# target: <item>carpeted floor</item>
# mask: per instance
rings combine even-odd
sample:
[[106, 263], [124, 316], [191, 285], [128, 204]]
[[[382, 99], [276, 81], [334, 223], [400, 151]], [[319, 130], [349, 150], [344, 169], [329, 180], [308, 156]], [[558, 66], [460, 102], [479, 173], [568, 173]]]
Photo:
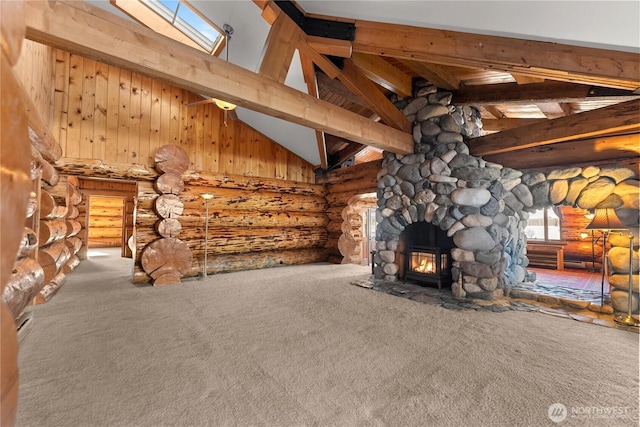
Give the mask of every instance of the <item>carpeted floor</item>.
[[132, 285], [129, 281], [131, 268], [128, 260], [105, 256], [83, 261], [57, 295], [45, 305], [31, 307], [35, 322], [19, 349], [20, 388], [17, 426], [328, 426], [377, 425], [400, 426], [534, 426], [555, 425], [547, 416], [551, 405], [557, 416], [567, 416], [562, 425], [595, 425], [638, 426], [638, 335], [536, 313], [452, 311], [357, 287], [349, 283], [370, 273], [367, 266], [315, 264], [218, 275], [164, 288]]

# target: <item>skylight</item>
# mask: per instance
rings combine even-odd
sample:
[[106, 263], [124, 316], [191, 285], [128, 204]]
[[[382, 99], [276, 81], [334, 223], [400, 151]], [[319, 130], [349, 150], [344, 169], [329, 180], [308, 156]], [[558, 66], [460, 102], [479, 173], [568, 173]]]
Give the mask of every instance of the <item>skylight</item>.
[[208, 53], [215, 54], [224, 39], [224, 32], [208, 20], [202, 15], [192, 6], [184, 0], [139, 0], [139, 1], [188, 37]]

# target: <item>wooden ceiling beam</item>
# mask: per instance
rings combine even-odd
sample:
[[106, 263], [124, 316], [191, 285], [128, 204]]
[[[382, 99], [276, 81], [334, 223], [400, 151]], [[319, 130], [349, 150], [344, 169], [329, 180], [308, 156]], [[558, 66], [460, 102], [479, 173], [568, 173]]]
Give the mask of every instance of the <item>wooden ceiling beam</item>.
[[337, 79], [333, 79], [329, 78], [325, 73], [320, 72], [316, 73], [318, 84], [325, 88], [333, 94], [339, 96], [348, 100], [349, 101], [362, 107], [369, 108], [364, 102], [350, 91], [341, 81]]
[[483, 156], [519, 150], [576, 139], [594, 137], [614, 132], [637, 132], [640, 128], [640, 98], [606, 107], [541, 122], [472, 139], [469, 145], [471, 155]]
[[289, 68], [299, 41], [305, 36], [296, 24], [285, 15], [281, 13], [272, 25], [266, 40], [259, 69], [259, 74], [269, 77], [280, 83], [284, 83], [288, 73]]
[[377, 123], [260, 75], [167, 38], [141, 26], [101, 10], [83, 2], [57, 2], [26, 2], [27, 38], [40, 43], [61, 49], [162, 80], [181, 88], [215, 98], [220, 98], [246, 108], [318, 130], [332, 133], [351, 140], [400, 154], [413, 152], [413, 143], [411, 134]]
[[560, 103], [587, 101], [602, 101], [609, 100], [626, 101], [640, 97], [629, 92], [612, 90], [612, 95], [599, 93], [596, 89], [588, 85], [551, 81], [541, 83], [533, 83], [525, 85], [520, 85], [516, 83], [503, 83], [499, 84], [466, 86], [453, 93], [453, 104], [458, 105], [468, 105], [479, 104], [483, 105], [526, 104], [547, 103], [551, 102]]
[[496, 107], [491, 105], [487, 105], [482, 107], [494, 117], [497, 119], [501, 119], [505, 118], [505, 114]]
[[379, 56], [370, 55], [354, 52], [351, 59], [356, 66], [371, 80], [383, 87], [393, 92], [402, 97], [407, 97], [412, 95], [412, 84], [411, 77], [394, 66]]
[[456, 90], [460, 88], [460, 80], [454, 75], [448, 71], [441, 65], [403, 59], [399, 59], [399, 61], [421, 77], [425, 79], [437, 87], [448, 90]]
[[368, 79], [350, 59], [345, 59], [344, 63], [344, 67], [338, 78], [344, 85], [364, 102], [375, 113], [380, 116], [383, 121], [389, 125], [408, 133], [411, 133], [411, 125], [402, 112], [395, 107], [385, 96], [372, 81]]
[[634, 159], [637, 165], [640, 145], [640, 134], [636, 134], [597, 137], [564, 142], [548, 146], [534, 147], [515, 152], [502, 153], [484, 156], [485, 160], [501, 164], [510, 168], [534, 170], [553, 166], [564, 167], [575, 165], [592, 165], [615, 159]]
[[355, 38], [352, 45], [355, 52], [464, 67], [487, 68], [529, 76], [632, 90], [640, 88], [640, 55], [633, 53], [511, 38], [433, 29], [357, 20]]
[[307, 43], [316, 51], [321, 54], [326, 55], [347, 58], [351, 57], [352, 51], [352, 46], [350, 41], [313, 36], [307, 36]]
[[545, 78], [541, 77], [537, 77], [516, 73], [512, 73], [512, 75], [515, 80], [517, 84], [522, 85], [534, 83], [541, 83], [545, 81]]
[[[318, 98], [319, 93], [318, 90], [318, 84], [313, 63], [309, 58], [301, 55], [300, 58], [304, 79], [308, 90], [309, 95]], [[324, 132], [316, 130], [315, 133], [318, 149], [320, 160], [320, 167], [326, 170], [328, 166], [326, 145]]]
[[298, 44], [298, 49], [301, 55], [307, 57], [323, 71], [329, 78], [334, 79], [338, 77], [341, 73], [341, 70], [332, 62], [325, 56], [319, 53], [308, 44], [306, 40], [301, 40]]
[[483, 129], [488, 132], [500, 132], [505, 130], [510, 129], [516, 128], [548, 120], [546, 119], [517, 119], [503, 118], [501, 119], [482, 119]]

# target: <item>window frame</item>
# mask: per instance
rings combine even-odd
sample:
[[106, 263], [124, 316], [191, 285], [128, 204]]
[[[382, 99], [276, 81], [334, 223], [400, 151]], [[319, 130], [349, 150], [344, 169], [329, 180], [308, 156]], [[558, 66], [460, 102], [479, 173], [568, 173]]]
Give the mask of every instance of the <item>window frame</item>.
[[[553, 208], [549, 207], [545, 207], [541, 209], [543, 212], [543, 239], [531, 237], [527, 236], [527, 240], [533, 240], [541, 242], [548, 241], [552, 242], [557, 241], [562, 241], [562, 222], [560, 217], [558, 217], [558, 238], [549, 238], [549, 220], [548, 211]], [[529, 225], [528, 223], [524, 230], [526, 236], [526, 230]]]
[[[167, 37], [214, 56], [219, 56], [226, 45], [226, 33], [211, 21], [186, 0], [176, 0], [176, 9], [172, 11], [158, 0], [111, 0], [111, 4], [116, 7], [141, 24]], [[181, 7], [185, 7], [205, 24], [211, 28], [218, 36], [215, 40], [211, 40], [206, 34], [200, 31], [189, 22], [180, 16], [179, 11]]]

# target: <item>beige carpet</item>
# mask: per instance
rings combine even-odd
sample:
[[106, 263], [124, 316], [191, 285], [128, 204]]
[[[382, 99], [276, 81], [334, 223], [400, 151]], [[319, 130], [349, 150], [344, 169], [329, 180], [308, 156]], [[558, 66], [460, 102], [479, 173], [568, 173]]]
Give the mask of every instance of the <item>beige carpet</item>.
[[537, 313], [452, 311], [349, 285], [350, 281], [368, 276], [369, 267], [316, 264], [219, 275], [162, 288], [129, 284], [130, 261], [112, 257], [99, 257], [83, 262], [60, 291], [48, 304], [32, 307], [35, 323], [21, 346], [18, 426], [341, 426], [364, 425], [414, 426], [526, 426], [555, 425], [547, 416], [550, 405], [561, 402], [567, 409], [564, 425], [638, 425], [638, 335]]

